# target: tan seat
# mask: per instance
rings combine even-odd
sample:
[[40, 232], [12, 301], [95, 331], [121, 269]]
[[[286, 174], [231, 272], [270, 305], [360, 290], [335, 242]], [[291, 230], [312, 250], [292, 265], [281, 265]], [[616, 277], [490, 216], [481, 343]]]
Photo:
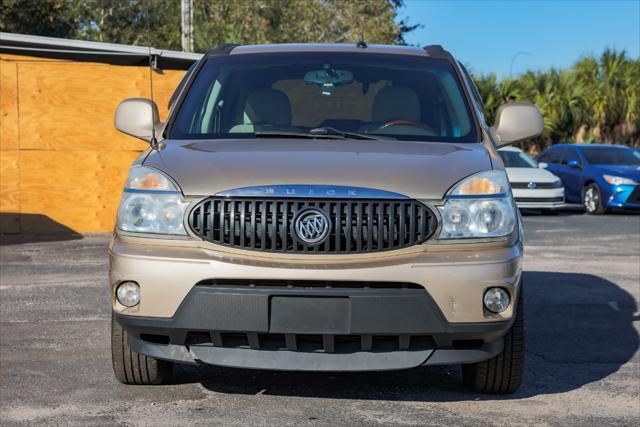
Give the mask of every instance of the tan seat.
[[281, 91], [269, 88], [264, 88], [252, 92], [248, 97], [245, 103], [244, 114], [244, 123], [233, 126], [229, 132], [236, 133], [254, 132], [255, 126], [286, 127], [291, 126], [291, 116], [292, 118], [291, 105], [289, 99], [285, 93]]
[[400, 86], [388, 86], [379, 90], [375, 97], [372, 110], [372, 122], [377, 123], [385, 123], [392, 120], [408, 120], [414, 122], [419, 122], [421, 118], [421, 112], [419, 100], [415, 91], [409, 88]]

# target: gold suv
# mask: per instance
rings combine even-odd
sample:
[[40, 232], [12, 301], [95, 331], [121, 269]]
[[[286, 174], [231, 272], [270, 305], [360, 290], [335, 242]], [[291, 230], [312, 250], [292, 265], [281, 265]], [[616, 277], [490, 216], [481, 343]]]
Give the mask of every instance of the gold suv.
[[484, 123], [481, 99], [465, 68], [442, 48], [359, 45], [302, 45], [222, 46], [209, 52], [189, 70], [173, 96], [168, 121], [159, 123], [156, 104], [147, 99], [128, 99], [119, 104], [114, 121], [118, 130], [150, 142], [150, 147], [133, 163], [124, 189], [110, 251], [110, 281], [113, 309], [112, 336], [113, 367], [118, 380], [127, 384], [161, 384], [169, 378], [174, 363], [201, 363], [240, 368], [327, 371], [375, 371], [413, 368], [421, 365], [462, 364], [464, 381], [474, 391], [509, 394], [520, 386], [523, 368], [522, 226], [497, 147], [538, 135], [543, 125], [539, 111], [533, 105], [514, 103], [500, 107], [493, 128]]

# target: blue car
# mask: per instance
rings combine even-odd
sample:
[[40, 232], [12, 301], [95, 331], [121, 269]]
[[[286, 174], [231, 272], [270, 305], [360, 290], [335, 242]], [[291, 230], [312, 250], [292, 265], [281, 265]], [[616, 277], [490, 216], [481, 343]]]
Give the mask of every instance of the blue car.
[[586, 212], [590, 214], [601, 214], [612, 208], [640, 209], [640, 152], [636, 149], [618, 145], [576, 144], [557, 144], [542, 152], [536, 159], [541, 165], [561, 179], [565, 189], [565, 196], [567, 203], [579, 203], [583, 205]]

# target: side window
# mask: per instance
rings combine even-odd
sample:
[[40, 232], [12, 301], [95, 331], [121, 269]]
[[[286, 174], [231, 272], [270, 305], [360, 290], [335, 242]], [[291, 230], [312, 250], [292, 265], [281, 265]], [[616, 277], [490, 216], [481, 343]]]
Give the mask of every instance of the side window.
[[448, 113], [448, 119], [453, 121], [456, 124], [450, 128], [448, 133], [447, 128], [441, 130], [441, 136], [453, 135], [455, 137], [459, 137], [470, 132], [470, 129], [472, 125], [469, 120], [469, 116], [466, 111], [465, 101], [461, 92], [457, 88], [457, 83], [452, 74], [446, 73], [441, 77], [441, 81], [445, 94], [449, 94]]
[[561, 162], [564, 149], [563, 147], [556, 147], [558, 148], [553, 148], [548, 152], [546, 160], [547, 163], [554, 163], [558, 164]]
[[168, 109], [170, 110], [175, 103], [177, 99], [193, 71], [198, 63], [196, 60], [190, 67], [187, 71], [174, 91], [171, 96], [168, 103]]
[[459, 65], [463, 72], [466, 79], [471, 87], [473, 97], [476, 102], [481, 110], [485, 109], [484, 108], [484, 103], [478, 90], [473, 80], [467, 70], [462, 63], [458, 62]]
[[567, 148], [564, 153], [563, 159], [562, 160], [562, 164], [567, 165], [568, 165], [569, 161], [577, 161], [581, 163], [581, 161], [579, 155], [575, 149], [576, 148]]

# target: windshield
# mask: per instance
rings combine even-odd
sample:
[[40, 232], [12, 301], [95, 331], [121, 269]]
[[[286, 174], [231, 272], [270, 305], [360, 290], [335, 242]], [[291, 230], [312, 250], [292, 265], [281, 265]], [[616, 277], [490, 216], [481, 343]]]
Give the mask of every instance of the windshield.
[[518, 151], [498, 151], [504, 163], [505, 167], [518, 168], [538, 168], [537, 162], [527, 155], [526, 153]]
[[588, 162], [594, 165], [619, 165], [640, 166], [640, 153], [636, 150], [630, 148], [620, 147], [583, 147], [582, 151]]
[[207, 60], [199, 72], [169, 129], [169, 138], [182, 139], [276, 137], [281, 134], [285, 137], [330, 134], [336, 135], [342, 132], [371, 137], [377, 139], [465, 142], [477, 142], [477, 135], [470, 111], [453, 68], [447, 61], [425, 57], [358, 53], [278, 53], [272, 54], [231, 55]]

